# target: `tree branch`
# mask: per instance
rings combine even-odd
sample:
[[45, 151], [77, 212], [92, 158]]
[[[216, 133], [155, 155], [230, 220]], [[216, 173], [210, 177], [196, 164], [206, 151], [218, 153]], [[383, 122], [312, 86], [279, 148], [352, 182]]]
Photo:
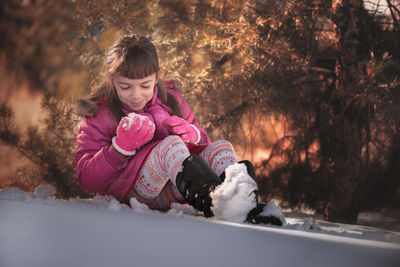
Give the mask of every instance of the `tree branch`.
[[391, 0], [386, 0], [387, 3], [393, 20], [393, 24], [397, 31], [400, 31], [400, 26], [398, 21], [394, 12], [394, 9], [399, 15], [400, 13], [399, 9], [396, 8], [391, 2]]
[[232, 117], [236, 117], [242, 115], [250, 106], [251, 105], [247, 102], [245, 102], [240, 105], [236, 107], [230, 111], [219, 117], [211, 121], [211, 125], [215, 127], [218, 127], [222, 125], [227, 118]]

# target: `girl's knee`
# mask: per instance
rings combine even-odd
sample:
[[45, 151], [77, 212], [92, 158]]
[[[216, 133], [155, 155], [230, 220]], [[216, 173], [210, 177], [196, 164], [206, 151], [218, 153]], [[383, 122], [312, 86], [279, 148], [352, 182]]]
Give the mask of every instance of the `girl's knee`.
[[210, 148], [213, 150], [230, 150], [234, 151], [233, 145], [228, 141], [226, 140], [221, 140], [214, 142], [210, 144]]
[[170, 135], [164, 139], [159, 143], [159, 147], [163, 149], [163, 150], [167, 150], [172, 147], [182, 147], [187, 148], [187, 146], [186, 145], [178, 135]]
[[223, 140], [219, 140], [212, 143], [218, 145], [219, 144], [223, 144], [232, 146], [232, 145], [229, 141], [222, 139]]
[[160, 142], [159, 146], [158, 147], [159, 154], [165, 159], [172, 155], [182, 155], [186, 156], [190, 155], [189, 149], [188, 149], [186, 145], [179, 136], [175, 135], [170, 135]]
[[177, 135], [171, 135], [167, 137], [160, 142], [162, 143], [171, 145], [169, 144], [176, 144], [180, 143], [184, 145], [185, 145], [181, 138]]
[[228, 156], [232, 158], [236, 159], [236, 157], [234, 149], [232, 145], [229, 141], [225, 140], [220, 140], [210, 144], [199, 154], [211, 164], [215, 158], [223, 157]]

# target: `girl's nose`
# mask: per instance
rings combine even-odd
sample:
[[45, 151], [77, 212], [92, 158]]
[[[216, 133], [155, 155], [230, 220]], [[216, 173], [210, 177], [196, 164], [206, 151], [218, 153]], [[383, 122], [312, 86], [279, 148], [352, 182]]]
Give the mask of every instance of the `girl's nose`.
[[138, 90], [135, 88], [133, 88], [131, 93], [131, 97], [134, 98], [140, 97], [139, 96], [139, 90]]

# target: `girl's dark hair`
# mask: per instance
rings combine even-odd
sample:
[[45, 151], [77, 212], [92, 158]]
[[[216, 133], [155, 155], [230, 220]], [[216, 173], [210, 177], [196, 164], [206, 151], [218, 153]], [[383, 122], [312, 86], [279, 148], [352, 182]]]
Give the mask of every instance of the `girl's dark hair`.
[[130, 79], [141, 79], [156, 73], [158, 79], [157, 88], [157, 93], [163, 103], [169, 107], [174, 115], [182, 117], [182, 112], [178, 101], [172, 94], [168, 92], [165, 85], [166, 81], [158, 77], [159, 67], [157, 52], [155, 47], [148, 38], [134, 34], [130, 34], [121, 37], [109, 50], [106, 61], [106, 71], [105, 78], [97, 89], [88, 96], [88, 100], [106, 105], [110, 108], [112, 113], [118, 122], [125, 115], [122, 109], [122, 104], [119, 99], [112, 81], [112, 75], [117, 74]]

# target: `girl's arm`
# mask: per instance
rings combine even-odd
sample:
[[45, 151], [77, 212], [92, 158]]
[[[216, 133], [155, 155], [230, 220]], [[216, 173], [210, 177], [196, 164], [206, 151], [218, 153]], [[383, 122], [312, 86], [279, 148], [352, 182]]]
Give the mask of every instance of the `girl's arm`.
[[78, 133], [76, 142], [77, 148], [75, 155], [75, 161], [78, 174], [78, 181], [80, 186], [87, 191], [98, 193], [104, 193], [110, 185], [119, 175], [127, 164], [129, 157], [122, 157], [111, 144], [111, 140], [115, 133], [115, 127], [99, 119], [100, 113], [96, 117], [87, 117], [82, 120]]

